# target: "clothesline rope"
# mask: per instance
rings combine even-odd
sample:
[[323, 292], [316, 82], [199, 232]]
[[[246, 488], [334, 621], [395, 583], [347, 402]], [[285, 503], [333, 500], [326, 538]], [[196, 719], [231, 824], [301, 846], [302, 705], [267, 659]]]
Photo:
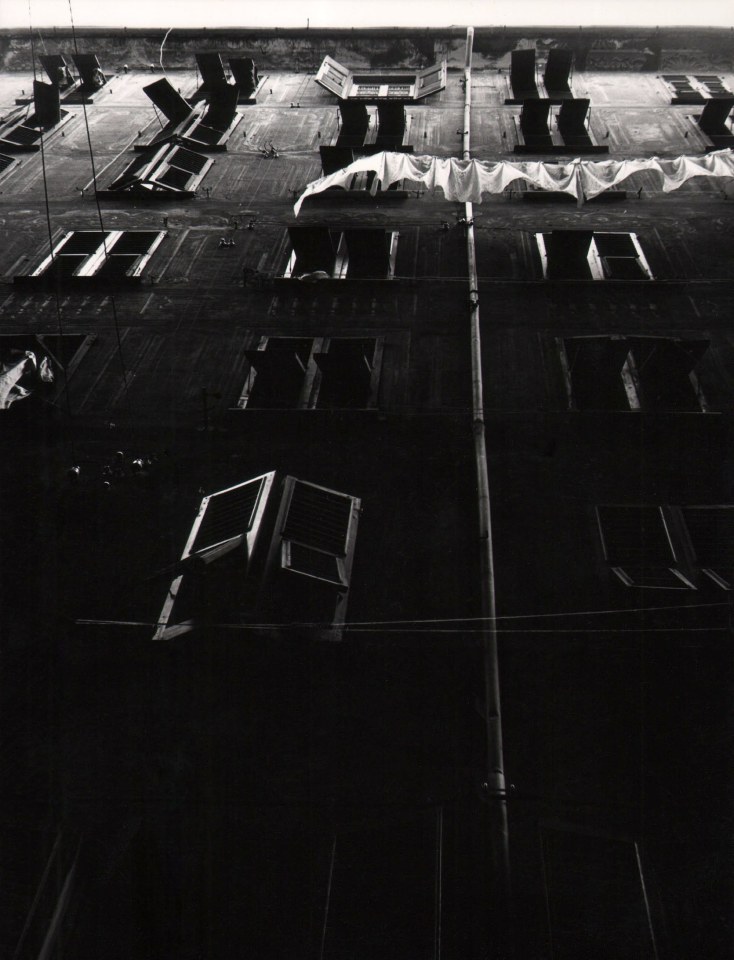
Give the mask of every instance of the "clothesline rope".
[[353, 175], [364, 172], [376, 173], [371, 192], [375, 195], [380, 188], [384, 193], [393, 183], [405, 180], [423, 184], [428, 189], [440, 188], [448, 201], [481, 203], [483, 194], [499, 194], [515, 181], [522, 180], [543, 190], [567, 193], [579, 200], [590, 199], [619, 184], [636, 172], [647, 171], [660, 176], [663, 193], [673, 192], [689, 180], [697, 176], [734, 178], [734, 152], [728, 148], [697, 157], [685, 156], [669, 159], [652, 158], [596, 161], [575, 159], [565, 163], [553, 163], [541, 161], [488, 161], [418, 156], [402, 153], [383, 152], [360, 158], [339, 171], [310, 183], [294, 205], [294, 212], [297, 217], [306, 198], [334, 187], [347, 189]]

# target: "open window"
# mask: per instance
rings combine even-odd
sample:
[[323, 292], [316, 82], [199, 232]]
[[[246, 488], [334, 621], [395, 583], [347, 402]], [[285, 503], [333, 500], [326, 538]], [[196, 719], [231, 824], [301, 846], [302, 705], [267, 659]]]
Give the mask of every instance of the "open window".
[[534, 48], [511, 51], [510, 83], [512, 96], [504, 102], [509, 103], [519, 103], [539, 97], [536, 76], [536, 57]]
[[339, 112], [339, 131], [335, 146], [341, 148], [361, 148], [365, 142], [370, 122], [369, 115], [365, 103], [350, 101], [340, 101], [338, 108]]
[[731, 116], [734, 105], [734, 97], [728, 96], [709, 100], [705, 103], [702, 113], [694, 119], [700, 130], [705, 136], [708, 142], [709, 149], [731, 148], [734, 144], [734, 132]]
[[102, 71], [100, 63], [97, 56], [92, 53], [73, 53], [73, 60], [79, 74], [81, 88], [85, 93], [89, 92], [93, 92], [101, 88], [107, 81], [107, 79]]
[[570, 79], [573, 65], [574, 55], [572, 50], [560, 48], [553, 48], [549, 50], [543, 77], [543, 84], [550, 100], [561, 100], [570, 99], [573, 95], [570, 88]]
[[67, 57], [61, 53], [55, 54], [40, 54], [39, 59], [49, 78], [50, 83], [56, 86], [62, 91], [74, 86], [76, 82], [71, 70], [71, 64]]
[[41, 281], [51, 278], [66, 280], [79, 280], [100, 279], [106, 281], [138, 280], [152, 256], [166, 235], [165, 231], [122, 231], [118, 230], [100, 231], [84, 230], [67, 232], [55, 243], [51, 253], [45, 255], [35, 267], [15, 278], [17, 282]]
[[514, 148], [514, 153], [550, 153], [559, 155], [571, 153], [578, 154], [595, 154], [608, 153], [609, 146], [596, 144], [589, 123], [589, 100], [584, 98], [568, 98], [560, 101], [560, 107], [551, 111], [552, 100], [535, 98], [523, 101], [520, 115], [516, 121], [517, 143]]
[[355, 73], [332, 58], [326, 55], [315, 77], [316, 82], [342, 100], [357, 99], [367, 102], [375, 102], [387, 100], [417, 101], [444, 88], [446, 84], [447, 70], [446, 60], [435, 64], [419, 71], [392, 73], [377, 70], [366, 73]]
[[270, 410], [287, 409], [375, 409], [377, 405], [384, 342], [383, 338], [353, 338], [331, 337], [310, 338], [262, 337], [256, 349], [246, 350], [248, 370], [237, 404], [238, 409]]
[[727, 504], [710, 505], [621, 505], [605, 505], [596, 508], [598, 526], [605, 560], [619, 581], [626, 586], [665, 589], [700, 589], [713, 585], [724, 590], [731, 590], [734, 579], [734, 506]]
[[339, 639], [345, 619], [361, 501], [356, 497], [288, 476], [285, 480], [276, 526], [265, 574], [263, 599], [266, 608], [272, 609], [287, 620], [309, 624], [322, 639]]
[[180, 133], [181, 140], [186, 143], [200, 150], [225, 150], [227, 142], [241, 119], [237, 111], [239, 92], [237, 87], [226, 83], [222, 83], [212, 88], [209, 94], [209, 105], [203, 117], [197, 116], [184, 123]]
[[541, 100], [537, 98], [524, 100], [519, 120], [519, 143], [515, 148], [515, 152], [527, 152], [538, 153], [551, 152], [553, 148], [553, 142], [549, 126], [550, 100]]
[[307, 374], [311, 365], [313, 342], [312, 338], [262, 337], [257, 349], [248, 350], [245, 354], [249, 368], [245, 383], [237, 404], [239, 409], [296, 409], [304, 407], [308, 402], [309, 386]]
[[670, 410], [706, 412], [709, 408], [697, 376], [696, 367], [708, 348], [708, 341], [658, 337], [627, 337], [616, 335], [600, 337], [574, 337], [557, 340], [568, 395], [569, 409], [582, 410]]
[[198, 71], [201, 76], [202, 82], [199, 90], [203, 93], [208, 93], [216, 86], [227, 82], [226, 76], [221, 56], [218, 52], [203, 52], [195, 54], [195, 58]]
[[99, 191], [101, 197], [110, 198], [128, 193], [164, 199], [174, 196], [180, 198], [193, 197], [202, 181], [214, 163], [213, 159], [179, 145], [167, 142], [140, 153], [113, 181], [107, 188]]
[[596, 507], [597, 522], [604, 558], [612, 572], [626, 586], [650, 589], [682, 590], [695, 588], [693, 582], [679, 567], [679, 560], [684, 560], [681, 549], [676, 550], [671, 532], [671, 519], [665, 508], [659, 506], [605, 505]]
[[264, 617], [287, 626], [296, 622], [320, 638], [337, 639], [341, 636], [350, 584], [360, 505], [359, 498], [289, 476], [278, 484], [274, 471], [203, 497], [180, 561], [166, 572], [173, 575], [152, 639], [172, 639], [208, 623], [257, 623]]
[[0, 335], [0, 410], [7, 410], [19, 400], [32, 399], [51, 400], [57, 395], [77, 367], [91, 339], [84, 334]]
[[60, 129], [62, 125], [72, 119], [72, 113], [60, 108], [60, 88], [57, 84], [33, 80], [33, 98], [34, 110], [29, 116], [27, 108], [20, 107], [5, 117], [0, 119], [0, 148], [7, 153], [39, 152], [42, 138], [50, 135]]
[[228, 61], [232, 75], [238, 90], [238, 98], [245, 102], [255, 102], [254, 98], [262, 81], [258, 74], [256, 63], [252, 58], [242, 57], [230, 57]]
[[[275, 474], [271, 472], [214, 493], [203, 498], [172, 581], [157, 623], [153, 639], [169, 639], [194, 629], [195, 620], [208, 616], [208, 605], [199, 588], [203, 569], [219, 560], [218, 572], [223, 572], [222, 560], [227, 559], [226, 572], [235, 574], [235, 580], [241, 579], [244, 588], [244, 578], [256, 549], [267, 504], [273, 488]], [[213, 593], [224, 592], [224, 583], [212, 583]], [[227, 576], [228, 588], [232, 576]]]
[[688, 534], [695, 560], [701, 572], [723, 590], [731, 590], [734, 579], [734, 506], [726, 505], [697, 506], [691, 505], [682, 508], [682, 514]]
[[375, 146], [381, 150], [393, 150], [403, 144], [406, 128], [406, 115], [404, 105], [400, 102], [383, 102], [378, 105], [378, 128]]
[[549, 233], [537, 233], [535, 237], [540, 258], [543, 278], [554, 280], [653, 280], [653, 275], [636, 235], [632, 233], [600, 232], [577, 230], [555, 230]]
[[361, 228], [333, 229], [322, 226], [290, 226], [288, 230], [293, 250], [283, 277], [312, 281], [334, 279], [391, 279], [394, 275], [399, 232], [376, 228]]

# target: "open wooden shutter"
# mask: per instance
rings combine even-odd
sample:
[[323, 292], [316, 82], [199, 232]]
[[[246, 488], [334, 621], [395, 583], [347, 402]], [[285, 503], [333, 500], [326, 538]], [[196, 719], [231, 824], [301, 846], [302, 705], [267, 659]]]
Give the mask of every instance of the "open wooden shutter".
[[437, 92], [446, 87], [447, 73], [447, 64], [445, 60], [439, 63], [418, 72], [416, 76], [416, 82], [414, 99], [420, 99]]
[[190, 622], [168, 625], [173, 618], [176, 601], [184, 578], [187, 564], [193, 566], [211, 563], [244, 545], [248, 562], [254, 551], [264, 513], [274, 482], [275, 474], [271, 472], [204, 497], [186, 543], [180, 562], [182, 572], [172, 581], [152, 639], [166, 639], [192, 628]]
[[326, 56], [323, 61], [315, 77], [316, 82], [329, 91], [342, 98], [348, 96], [349, 89], [352, 81], [352, 73], [345, 67], [329, 56]]

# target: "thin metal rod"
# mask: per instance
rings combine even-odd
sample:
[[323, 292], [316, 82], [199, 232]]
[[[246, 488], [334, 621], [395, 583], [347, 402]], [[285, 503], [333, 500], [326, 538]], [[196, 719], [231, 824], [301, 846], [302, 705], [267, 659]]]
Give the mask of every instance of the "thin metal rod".
[[[480, 560], [480, 583], [482, 615], [486, 620], [486, 629], [482, 632], [486, 738], [486, 794], [489, 807], [489, 826], [494, 886], [493, 897], [494, 940], [499, 951], [509, 952], [511, 940], [511, 896], [508, 816], [507, 812], [501, 708], [495, 577], [486, 437], [484, 414], [481, 336], [477, 265], [472, 202], [465, 203], [466, 242], [469, 283], [471, 358], [472, 378], [472, 422], [477, 483]], [[465, 92], [463, 142], [463, 160], [470, 160], [471, 65], [474, 28], [468, 26], [464, 80]]]
[[634, 842], [634, 846], [637, 864], [645, 908], [649, 931], [651, 939], [654, 958], [657, 960], [659, 956], [653, 921], [651, 913], [649, 899], [644, 874], [638, 842]]
[[443, 806], [439, 806], [436, 811], [436, 844], [435, 867], [435, 895], [434, 944], [434, 960], [441, 960], [442, 946], [442, 908], [443, 874]]
[[322, 932], [319, 957], [319, 960], [323, 960], [325, 947], [331, 895], [337, 840], [336, 834], [334, 834], [332, 844], [328, 877], [326, 894]]

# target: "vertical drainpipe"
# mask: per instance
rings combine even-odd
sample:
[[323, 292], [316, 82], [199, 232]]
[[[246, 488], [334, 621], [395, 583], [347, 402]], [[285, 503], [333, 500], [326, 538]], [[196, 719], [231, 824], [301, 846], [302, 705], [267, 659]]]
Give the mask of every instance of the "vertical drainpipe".
[[[491, 939], [494, 957], [507, 957], [511, 951], [512, 935], [509, 835], [504, 766], [494, 565], [486, 439], [484, 417], [479, 298], [472, 202], [467, 202], [464, 207], [469, 285], [472, 386], [472, 421], [477, 482], [482, 616], [484, 625], [482, 636], [486, 734], [486, 793], [488, 805], [492, 879]], [[471, 67], [474, 29], [467, 27], [464, 79], [465, 94], [463, 136], [463, 160], [470, 161]]]

